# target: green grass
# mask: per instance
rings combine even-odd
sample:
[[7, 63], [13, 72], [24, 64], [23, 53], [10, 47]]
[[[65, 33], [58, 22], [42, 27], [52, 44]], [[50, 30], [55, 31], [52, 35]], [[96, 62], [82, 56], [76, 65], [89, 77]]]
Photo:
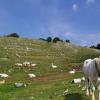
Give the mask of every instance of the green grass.
[[[36, 100], [50, 100], [48, 99], [52, 100], [50, 99], [55, 100], [74, 100], [74, 98], [77, 98], [77, 100], [84, 100], [84, 98], [86, 98], [84, 94], [85, 92], [79, 90], [82, 88], [77, 87], [79, 86], [75, 84], [71, 84], [71, 80], [73, 77], [71, 76], [65, 79], [55, 80], [44, 81], [46, 82], [40, 81], [38, 82], [34, 81], [30, 81], [32, 84], [27, 85], [27, 87], [18, 88], [14, 87], [13, 83], [11, 83], [3, 85], [2, 86], [0, 89], [0, 92], [1, 98], [5, 98], [3, 99], [6, 100], [8, 97], [9, 99], [7, 100], [12, 100], [10, 99], [14, 97], [18, 99], [16, 100], [23, 98], [25, 99], [23, 100], [30, 100], [30, 97], [34, 97], [35, 99]], [[69, 91], [70, 92], [66, 95], [64, 95], [64, 92], [67, 88]]]
[[[42, 41], [22, 38], [0, 37], [0, 73], [2, 72], [6, 73], [10, 76], [9, 77], [5, 79], [6, 83], [2, 85], [0, 85], [0, 100], [11, 100], [15, 98], [15, 100], [63, 100], [76, 100], [74, 99], [81, 100], [89, 100], [89, 98], [85, 95], [85, 91], [81, 90], [85, 83], [82, 83], [80, 88], [79, 86], [75, 84], [71, 84], [71, 80], [74, 78], [82, 77], [84, 75], [80, 72], [79, 72], [74, 75], [69, 75], [68, 72], [70, 70], [75, 66], [79, 66], [82, 67], [82, 64], [85, 59], [92, 58], [96, 57], [100, 55], [100, 51], [86, 47], [78, 46], [72, 44], [59, 42], [57, 43], [49, 43]], [[15, 67], [15, 63], [20, 62], [18, 63], [23, 63], [24, 61], [28, 61], [32, 63], [36, 63], [38, 65], [34, 68], [30, 68], [32, 69], [26, 68], [20, 68], [20, 69]], [[37, 77], [48, 77], [47, 79], [43, 80], [35, 80], [29, 79], [28, 75], [26, 74], [31, 73], [35, 73]], [[20, 88], [16, 88], [14, 85], [15, 82], [23, 82], [28, 86]], [[52, 62], [53, 63], [58, 66], [57, 69], [52, 69], [51, 66]], [[69, 91], [67, 95], [64, 95], [64, 92], [67, 88]], [[17, 53], [21, 57], [16, 56]], [[29, 48], [29, 51], [27, 51], [27, 48]], [[0, 78], [1, 81], [4, 78]], [[97, 89], [95, 93], [98, 93]], [[11, 72], [8, 71], [11, 70]]]

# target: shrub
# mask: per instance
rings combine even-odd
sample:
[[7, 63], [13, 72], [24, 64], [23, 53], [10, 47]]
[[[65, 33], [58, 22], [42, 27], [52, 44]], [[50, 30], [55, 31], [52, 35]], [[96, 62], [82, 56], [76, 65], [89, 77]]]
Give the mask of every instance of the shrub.
[[7, 37], [15, 37], [19, 38], [19, 35], [16, 33], [10, 33], [12, 34], [8, 34]]
[[67, 43], [70, 43], [70, 40], [66, 40]]
[[59, 37], [55, 37], [53, 40], [53, 43], [55, 43], [59, 41], [61, 41]]
[[51, 36], [50, 38], [49, 36], [46, 40], [47, 42], [51, 42], [52, 40]]
[[100, 43], [98, 44], [97, 45], [97, 49], [100, 49]]

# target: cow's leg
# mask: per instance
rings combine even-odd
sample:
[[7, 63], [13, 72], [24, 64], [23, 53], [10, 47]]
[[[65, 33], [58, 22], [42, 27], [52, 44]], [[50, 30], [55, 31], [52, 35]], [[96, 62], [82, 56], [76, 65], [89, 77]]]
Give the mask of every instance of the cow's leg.
[[94, 96], [95, 88], [92, 82], [92, 79], [90, 79], [89, 84], [90, 89], [89, 94], [90, 95], [92, 95], [92, 100], [95, 100], [95, 94]]
[[95, 87], [93, 85], [92, 80], [93, 79], [89, 78], [85, 81], [87, 82], [87, 88], [86, 95], [90, 96], [90, 99], [92, 96], [92, 100], [95, 100], [95, 94], [94, 96]]
[[89, 96], [89, 87], [90, 89], [89, 84], [89, 79], [86, 79], [86, 86], [87, 90], [86, 91], [86, 95]]
[[95, 88], [92, 84], [92, 100], [95, 100], [95, 94], [94, 96]]
[[88, 86], [89, 96], [93, 95], [92, 94], [92, 82], [90, 78], [88, 78]]
[[98, 79], [98, 86], [99, 96], [99, 100], [100, 100], [100, 76]]
[[100, 100], [100, 82], [98, 85], [99, 96], [99, 100]]

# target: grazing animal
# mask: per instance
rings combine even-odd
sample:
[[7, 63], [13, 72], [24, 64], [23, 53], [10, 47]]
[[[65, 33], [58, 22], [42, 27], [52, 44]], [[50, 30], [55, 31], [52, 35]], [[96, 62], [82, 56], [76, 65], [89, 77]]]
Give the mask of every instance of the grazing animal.
[[31, 64], [31, 67], [35, 67], [37, 65], [35, 64]]
[[69, 91], [67, 88], [63, 93], [65, 95], [67, 95]]
[[26, 85], [27, 84], [23, 83], [18, 82], [20, 83], [15, 83], [15, 85], [17, 88], [25, 86], [23, 87], [26, 87]]
[[0, 80], [0, 84], [5, 84], [5, 80], [2, 80], [1, 82]]
[[36, 77], [36, 75], [34, 74], [28, 74], [29, 77], [32, 78]]
[[0, 73], [0, 77], [5, 78], [9, 77], [8, 76], [8, 75], [4, 73]]
[[30, 62], [26, 61], [24, 63], [23, 61], [23, 66], [28, 67], [30, 67]]
[[68, 72], [71, 74], [75, 74], [76, 71], [74, 69]]
[[83, 66], [83, 70], [85, 77], [87, 89], [86, 91], [86, 95], [91, 96], [92, 96], [92, 100], [95, 100], [94, 91], [95, 93], [95, 88], [93, 84], [94, 79], [96, 82], [97, 80], [98, 85], [99, 95], [99, 100], [100, 100], [100, 58], [95, 58], [93, 59], [89, 59], [85, 60]]
[[82, 79], [81, 81], [81, 78], [75, 78], [77, 79], [73, 79], [72, 82], [73, 83], [77, 83], [75, 84], [81, 83]]
[[82, 77], [81, 80], [84, 81], [85, 81], [85, 77]]
[[15, 66], [20, 67], [22, 67], [22, 64], [20, 63], [16, 63]]
[[52, 68], [57, 68], [57, 66], [52, 63]]

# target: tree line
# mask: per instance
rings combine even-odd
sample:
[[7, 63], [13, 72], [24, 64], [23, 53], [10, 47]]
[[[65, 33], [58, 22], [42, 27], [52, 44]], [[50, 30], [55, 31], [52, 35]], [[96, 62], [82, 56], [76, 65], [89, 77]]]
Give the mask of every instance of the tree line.
[[[51, 37], [47, 37], [47, 39], [41, 38], [38, 39], [41, 40], [48, 42], [51, 42], [55, 43], [59, 41], [62, 42], [64, 41], [58, 37], [53, 38]], [[17, 34], [19, 33], [11, 33], [9, 34], [4, 36], [7, 37], [15, 37], [17, 38], [21, 37]], [[95, 45], [90, 46], [90, 48], [99, 49], [100, 51], [100, 43], [95, 46]], [[65, 42], [70, 43], [70, 40], [65, 40]]]
[[95, 46], [95, 45], [90, 46], [90, 48], [99, 49], [100, 51], [100, 43]]
[[[39, 40], [48, 41], [46, 42], [51, 42], [55, 43], [59, 41], [62, 42], [64, 41], [58, 37], [53, 38], [51, 37], [47, 37], [47, 39], [41, 38], [39, 38]], [[17, 34], [19, 33], [12, 33], [4, 36], [7, 37], [14, 37], [18, 38], [21, 37]], [[70, 40], [65, 40], [65, 42], [70, 43]]]
[[[47, 37], [47, 39], [41, 38], [38, 39], [41, 40], [49, 42], [52, 42], [55, 43], [59, 41], [62, 42], [64, 41], [58, 37], [53, 38], [51, 37]], [[70, 40], [65, 40], [65, 42], [70, 43]]]
[[18, 38], [21, 37], [17, 34], [19, 33], [11, 33], [7, 35], [4, 35], [4, 37], [14, 37]]

